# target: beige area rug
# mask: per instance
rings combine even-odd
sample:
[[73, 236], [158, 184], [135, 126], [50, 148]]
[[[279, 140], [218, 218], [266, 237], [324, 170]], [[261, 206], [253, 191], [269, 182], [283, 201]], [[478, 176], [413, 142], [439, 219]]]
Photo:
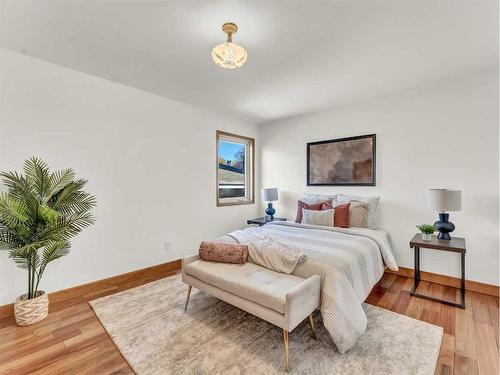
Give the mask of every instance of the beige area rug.
[[[284, 354], [282, 330], [194, 288], [187, 312], [183, 310], [186, 288], [178, 275], [89, 302], [96, 314], [122, 354], [134, 370], [139, 374], [284, 374]], [[323, 325], [318, 311], [314, 316], [318, 327], [318, 340], [313, 340], [307, 319], [290, 334], [290, 365], [292, 374], [434, 374], [442, 338], [442, 328], [366, 304], [364, 308], [369, 319], [367, 331], [347, 354], [340, 355]]]

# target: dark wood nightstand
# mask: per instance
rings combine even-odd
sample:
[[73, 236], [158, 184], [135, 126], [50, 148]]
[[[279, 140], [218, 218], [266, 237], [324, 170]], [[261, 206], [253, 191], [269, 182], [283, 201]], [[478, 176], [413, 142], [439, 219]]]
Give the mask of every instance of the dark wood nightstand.
[[288, 220], [285, 218], [273, 217], [275, 218], [271, 219], [267, 216], [263, 217], [247, 220], [247, 224], [255, 224], [259, 226], [265, 225], [267, 223], [274, 221], [284, 221]]
[[[432, 240], [428, 241], [423, 241], [420, 233], [417, 233], [410, 242], [410, 248], [414, 248], [414, 285], [410, 293], [411, 295], [433, 301], [439, 302], [459, 308], [465, 309], [465, 257], [466, 251], [465, 240], [464, 238], [454, 237], [450, 240], [438, 240], [436, 236], [432, 235]], [[433, 297], [420, 294], [416, 292], [416, 290], [420, 281], [420, 248], [459, 253], [461, 256], [461, 303], [459, 303], [443, 300]]]

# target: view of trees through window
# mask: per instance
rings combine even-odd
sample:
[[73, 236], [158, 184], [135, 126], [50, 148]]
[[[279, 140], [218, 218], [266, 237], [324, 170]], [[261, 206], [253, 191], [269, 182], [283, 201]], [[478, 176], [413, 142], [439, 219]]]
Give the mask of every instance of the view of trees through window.
[[218, 143], [218, 180], [219, 198], [242, 198], [246, 196], [245, 160], [246, 156], [246, 144], [221, 139]]
[[216, 161], [217, 169], [217, 205], [220, 206], [246, 204], [250, 204], [254, 203], [254, 157], [255, 140], [249, 137], [228, 133], [221, 131], [216, 131], [216, 137], [217, 157]]

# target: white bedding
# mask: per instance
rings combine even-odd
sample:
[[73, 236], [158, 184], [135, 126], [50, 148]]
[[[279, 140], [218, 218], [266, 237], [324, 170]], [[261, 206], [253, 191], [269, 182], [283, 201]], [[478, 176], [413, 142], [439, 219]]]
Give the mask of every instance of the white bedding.
[[247, 244], [254, 241], [270, 240], [278, 242], [282, 245], [288, 243], [304, 252], [307, 257], [305, 261], [298, 264], [292, 274], [306, 278], [318, 273], [321, 278], [321, 310], [324, 324], [341, 354], [352, 347], [366, 328], [367, 320], [362, 304], [375, 284], [380, 280], [386, 266], [394, 270], [398, 269], [388, 238], [388, 232], [363, 228], [347, 228], [327, 227], [287, 222], [271, 222], [264, 226], [249, 228], [232, 232], [222, 238], [222, 240]]

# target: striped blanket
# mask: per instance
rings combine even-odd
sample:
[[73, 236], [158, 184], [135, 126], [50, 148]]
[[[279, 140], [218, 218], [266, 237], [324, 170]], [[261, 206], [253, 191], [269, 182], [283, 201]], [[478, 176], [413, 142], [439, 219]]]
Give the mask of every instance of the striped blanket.
[[344, 353], [353, 346], [366, 329], [367, 319], [362, 304], [375, 284], [380, 280], [386, 266], [393, 270], [398, 268], [388, 240], [386, 232], [361, 228], [348, 228], [326, 227], [286, 222], [271, 222], [264, 226], [249, 228], [232, 232], [222, 238], [222, 240], [247, 244], [253, 241], [268, 239], [282, 243], [290, 242], [296, 247], [302, 250], [307, 257], [305, 261], [298, 264], [292, 274], [305, 278], [318, 274], [321, 278], [321, 303], [320, 307], [325, 327], [330, 334], [340, 353]]

